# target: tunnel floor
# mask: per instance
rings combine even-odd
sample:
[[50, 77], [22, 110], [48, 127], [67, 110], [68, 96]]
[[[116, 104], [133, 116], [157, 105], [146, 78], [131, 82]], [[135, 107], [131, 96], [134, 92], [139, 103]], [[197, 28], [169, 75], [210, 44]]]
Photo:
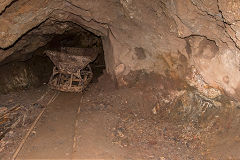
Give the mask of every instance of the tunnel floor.
[[[26, 107], [18, 110], [25, 114], [24, 123], [10, 131], [1, 141], [1, 146], [0, 159], [11, 159], [22, 141], [39, 114], [44, 110], [44, 112], [17, 154], [16, 159], [158, 159], [162, 160], [195, 159], [210, 159], [209, 157], [217, 157], [232, 156], [236, 157], [240, 156], [238, 151], [239, 147], [239, 135], [237, 135], [239, 128], [230, 123], [231, 119], [224, 119], [231, 127], [227, 129], [217, 125], [217, 119], [212, 118], [209, 122], [206, 132], [203, 132], [201, 128], [196, 129], [187, 122], [180, 121], [169, 115], [172, 111], [165, 108], [160, 108], [160, 113], [153, 109], [153, 106], [157, 106], [157, 110], [159, 110], [158, 106], [155, 102], [154, 87], [140, 84], [136, 87], [116, 89], [114, 84], [108, 75], [104, 74], [98, 79], [98, 83], [91, 83], [89, 87], [83, 94], [79, 93], [66, 93], [52, 90], [45, 86], [39, 88], [1, 96], [0, 98], [2, 105], [9, 105], [20, 104]], [[208, 128], [211, 124], [215, 121], [214, 125], [221, 129], [221, 134], [212, 136], [213, 131]]]

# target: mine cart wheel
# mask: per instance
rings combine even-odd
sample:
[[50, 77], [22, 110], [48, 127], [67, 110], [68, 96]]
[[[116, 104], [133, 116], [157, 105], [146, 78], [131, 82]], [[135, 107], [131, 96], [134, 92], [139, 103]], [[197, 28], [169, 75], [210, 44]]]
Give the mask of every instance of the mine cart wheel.
[[83, 81], [83, 85], [86, 86], [84, 88], [89, 84], [93, 77], [92, 69], [91, 69], [90, 65], [88, 65], [82, 70], [81, 71], [81, 76]]
[[49, 81], [49, 86], [53, 89], [54, 89], [67, 92], [81, 92], [85, 89], [92, 79], [93, 75], [90, 65], [87, 65], [84, 69], [80, 70], [80, 69], [76, 71], [78, 72], [72, 73], [60, 72], [57, 67], [54, 67], [52, 76], [51, 77]]

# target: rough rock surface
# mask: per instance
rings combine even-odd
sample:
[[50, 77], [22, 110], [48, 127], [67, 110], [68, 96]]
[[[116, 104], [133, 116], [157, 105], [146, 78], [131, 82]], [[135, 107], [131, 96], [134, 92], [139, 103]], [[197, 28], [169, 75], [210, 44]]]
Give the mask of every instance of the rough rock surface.
[[35, 56], [29, 60], [20, 62], [21, 61], [16, 61], [1, 66], [0, 71], [0, 94], [5, 94], [14, 91], [22, 90], [40, 86], [44, 83], [47, 83], [52, 73], [53, 65], [53, 64], [50, 59], [46, 56], [45, 57], [41, 56]]
[[[232, 0], [149, 0], [150, 1], [142, 0], [65, 0], [18, 0], [14, 1], [4, 0], [0, 0], [0, 60], [3, 60], [10, 55], [17, 52], [26, 53], [34, 50], [46, 44], [47, 40], [39, 38], [41, 35], [48, 34], [44, 28], [48, 23], [52, 23], [50, 28], [55, 27], [58, 22], [63, 22], [70, 21], [81, 26], [90, 31], [102, 37], [107, 71], [121, 83], [126, 84], [122, 78], [132, 71], [143, 70], [177, 78], [185, 79], [187, 77], [189, 83], [201, 91], [201, 88], [210, 88], [209, 92], [203, 92], [204, 96], [213, 97], [223, 91], [236, 98], [240, 99], [237, 95], [240, 91], [240, 73], [239, 69], [240, 59], [239, 55], [240, 43], [239, 2]], [[39, 36], [31, 37], [31, 42], [28, 37], [35, 32], [40, 29]], [[59, 32], [64, 32], [65, 28], [61, 25]], [[27, 46], [27, 50], [21, 50]]]

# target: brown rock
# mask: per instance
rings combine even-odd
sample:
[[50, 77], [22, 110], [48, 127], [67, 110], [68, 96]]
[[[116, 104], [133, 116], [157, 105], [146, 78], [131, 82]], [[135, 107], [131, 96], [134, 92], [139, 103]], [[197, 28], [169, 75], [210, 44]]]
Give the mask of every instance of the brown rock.
[[[237, 91], [240, 80], [239, 68], [240, 60], [240, 44], [239, 1], [210, 0], [175, 0], [171, 1], [163, 0], [158, 1], [150, 0], [131, 0], [127, 1], [123, 0], [111, 1], [104, 0], [100, 1], [89, 0], [55, 1], [23, 0], [19, 1], [5, 0], [0, 4], [0, 62], [12, 55], [18, 54], [20, 56], [12, 57], [13, 60], [29, 53], [40, 47], [44, 46], [50, 41], [49, 35], [56, 32], [60, 34], [67, 30], [68, 26], [60, 25], [58, 28], [56, 22], [64, 22], [68, 21], [81, 26], [102, 38], [107, 72], [111, 74], [113, 78], [124, 71], [124, 76], [132, 71], [143, 70], [148, 73], [153, 72], [159, 74], [174, 76], [182, 79], [186, 78], [187, 69], [192, 65], [196, 67], [203, 79], [203, 81], [211, 87], [223, 89], [229, 94], [238, 98]], [[181, 60], [180, 56], [184, 54], [185, 60]]]

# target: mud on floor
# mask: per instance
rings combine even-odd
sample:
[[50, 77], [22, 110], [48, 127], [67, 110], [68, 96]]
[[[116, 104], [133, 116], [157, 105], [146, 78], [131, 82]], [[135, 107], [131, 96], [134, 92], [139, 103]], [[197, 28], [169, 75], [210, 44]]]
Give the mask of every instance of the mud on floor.
[[135, 159], [167, 159], [171, 160], [176, 159], [214, 159], [218, 160], [233, 159], [240, 159], [240, 146], [239, 142], [240, 132], [240, 114], [239, 103], [225, 96], [218, 97], [217, 99], [209, 99], [203, 96], [191, 88], [186, 87], [178, 88], [174, 81], [154, 76], [143, 79], [130, 88], [126, 88], [115, 90], [113, 86], [106, 77], [101, 77], [98, 85], [92, 85], [84, 95], [81, 113], [90, 112], [89, 115], [95, 113], [105, 116], [112, 113], [114, 118], [105, 125], [108, 130], [108, 135], [111, 139], [112, 143], [121, 147], [123, 151], [128, 153], [126, 158]]
[[[187, 159], [185, 160], [217, 159], [215, 160], [239, 159], [240, 155], [240, 111], [238, 103], [226, 97], [220, 97], [219, 99], [211, 100], [202, 97], [194, 90], [186, 88], [178, 88], [173, 85], [174, 81], [154, 76], [140, 81], [128, 88], [124, 88], [116, 89], [114, 84], [106, 74], [99, 78], [98, 83], [92, 83], [84, 93], [81, 103], [81, 108], [80, 113], [77, 119], [79, 123], [76, 126], [76, 148], [73, 148], [73, 158], [98, 158], [111, 157], [117, 159], [149, 159], [172, 160]], [[35, 118], [41, 107], [35, 106], [38, 99], [46, 92], [47, 88], [43, 88], [38, 91], [34, 90], [20, 93], [14, 93], [0, 97], [1, 106], [13, 106], [17, 103], [24, 105], [25, 114], [29, 117], [29, 125]], [[11, 132], [8, 132], [5, 137], [1, 140], [1, 158], [6, 159], [10, 156], [15, 149], [16, 145], [24, 134], [28, 126], [20, 125]], [[205, 102], [213, 104], [206, 107]], [[18, 112], [22, 114], [22, 108]]]
[[119, 156], [124, 159], [191, 159], [201, 159], [202, 157], [201, 153], [196, 146], [191, 146], [185, 141], [181, 139], [183, 133], [182, 128], [183, 128], [181, 123], [178, 124], [168, 120], [158, 114], [154, 115], [152, 111], [158, 100], [154, 94], [151, 94], [157, 87], [151, 88], [135, 87], [116, 90], [110, 88], [110, 84], [107, 79], [102, 79], [99, 85], [93, 85], [84, 95], [82, 104], [80, 118], [81, 115], [86, 117], [94, 114], [103, 116], [104, 117], [109, 117], [105, 122], [104, 126], [106, 134], [111, 141], [111, 143], [120, 147], [123, 153]]

